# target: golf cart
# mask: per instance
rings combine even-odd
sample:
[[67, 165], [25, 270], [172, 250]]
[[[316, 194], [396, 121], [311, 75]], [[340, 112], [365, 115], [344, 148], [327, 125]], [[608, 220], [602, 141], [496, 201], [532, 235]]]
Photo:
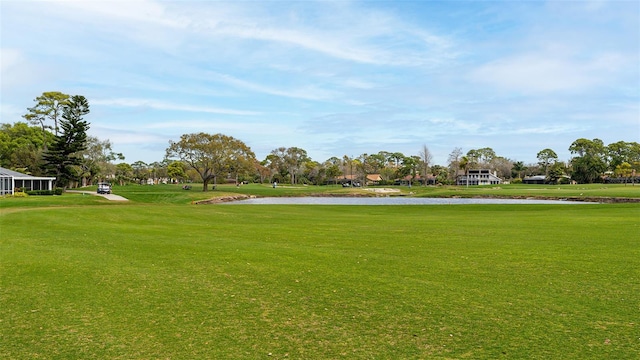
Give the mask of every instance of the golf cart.
[[98, 182], [97, 193], [100, 194], [110, 194], [111, 192], [111, 185], [108, 183], [104, 182], [100, 182], [99, 184]]

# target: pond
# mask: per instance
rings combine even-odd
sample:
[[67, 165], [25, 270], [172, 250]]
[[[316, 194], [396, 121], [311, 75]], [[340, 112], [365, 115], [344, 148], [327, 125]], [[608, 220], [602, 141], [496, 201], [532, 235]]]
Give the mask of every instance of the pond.
[[475, 204], [597, 204], [592, 202], [553, 200], [522, 199], [470, 198], [423, 198], [401, 197], [264, 197], [260, 198], [254, 198], [223, 203], [239, 205], [246, 204], [271, 205], [452, 205]]

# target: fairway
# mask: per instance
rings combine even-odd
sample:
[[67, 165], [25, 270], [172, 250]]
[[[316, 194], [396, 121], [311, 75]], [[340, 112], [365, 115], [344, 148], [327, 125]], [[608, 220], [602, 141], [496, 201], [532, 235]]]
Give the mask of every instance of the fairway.
[[62, 207], [11, 209], [0, 216], [0, 358], [219, 359], [257, 358], [354, 359], [497, 359], [568, 359], [637, 358], [639, 349], [640, 260], [640, 208], [637, 204], [557, 205], [350, 206], [259, 205], [234, 206], [167, 204], [108, 204], [88, 202], [82, 206], [70, 206], [67, 199]]

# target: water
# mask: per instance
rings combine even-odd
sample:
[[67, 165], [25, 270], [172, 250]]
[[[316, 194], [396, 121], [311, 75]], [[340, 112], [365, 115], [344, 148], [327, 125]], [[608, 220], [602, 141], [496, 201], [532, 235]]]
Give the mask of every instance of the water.
[[573, 201], [551, 200], [517, 199], [493, 199], [471, 198], [422, 198], [400, 197], [262, 197], [223, 203], [226, 204], [235, 204], [239, 205], [246, 204], [271, 205], [452, 205], [475, 204], [594, 204], [596, 203]]

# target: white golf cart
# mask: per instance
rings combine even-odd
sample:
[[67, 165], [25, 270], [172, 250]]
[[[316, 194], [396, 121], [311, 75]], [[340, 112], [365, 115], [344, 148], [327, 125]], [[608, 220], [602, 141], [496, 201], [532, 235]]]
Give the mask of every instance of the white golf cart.
[[111, 185], [108, 183], [104, 182], [100, 182], [99, 184], [98, 182], [97, 193], [100, 194], [110, 194], [111, 192]]

